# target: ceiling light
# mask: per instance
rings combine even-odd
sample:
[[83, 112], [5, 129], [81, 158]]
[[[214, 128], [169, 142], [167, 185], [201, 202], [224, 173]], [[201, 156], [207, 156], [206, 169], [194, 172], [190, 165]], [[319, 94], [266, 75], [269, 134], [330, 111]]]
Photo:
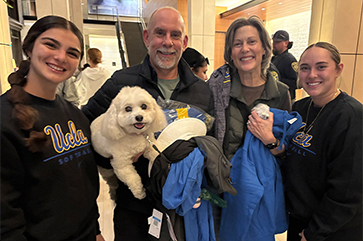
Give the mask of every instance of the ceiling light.
[[283, 2], [278, 3], [281, 5], [282, 3]]
[[265, 9], [266, 8], [262, 8], [263, 12]]

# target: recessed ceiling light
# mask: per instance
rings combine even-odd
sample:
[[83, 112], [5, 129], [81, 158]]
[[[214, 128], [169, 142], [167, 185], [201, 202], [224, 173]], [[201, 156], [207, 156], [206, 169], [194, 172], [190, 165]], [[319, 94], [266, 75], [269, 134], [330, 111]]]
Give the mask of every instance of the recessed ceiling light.
[[263, 12], [265, 9], [266, 8], [262, 8]]
[[282, 3], [283, 2], [278, 3], [281, 5]]

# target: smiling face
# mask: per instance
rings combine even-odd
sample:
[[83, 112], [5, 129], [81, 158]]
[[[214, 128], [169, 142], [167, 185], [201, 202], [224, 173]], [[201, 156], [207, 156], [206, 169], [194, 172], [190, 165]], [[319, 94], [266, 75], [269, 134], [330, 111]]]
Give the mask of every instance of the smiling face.
[[300, 83], [306, 92], [312, 97], [315, 103], [314, 97], [316, 99], [325, 100], [322, 102], [330, 101], [332, 96], [335, 94], [337, 89], [336, 84], [336, 80], [341, 73], [343, 68], [343, 64], [341, 63], [337, 65], [332, 58], [331, 53], [327, 50], [323, 48], [313, 46], [305, 51], [301, 57], [299, 64], [299, 79]]
[[150, 56], [150, 60], [151, 64], [157, 72], [160, 70], [169, 70], [176, 69], [181, 56], [187, 45], [188, 38], [184, 33], [184, 25], [182, 21], [181, 16], [175, 10], [166, 8], [167, 9], [162, 9], [156, 12], [149, 24], [151, 24], [149, 28], [143, 32], [144, 42], [148, 49], [148, 53]]
[[245, 73], [250, 72], [260, 75], [261, 71], [261, 65], [263, 54], [265, 53], [265, 49], [262, 47], [262, 43], [259, 36], [257, 29], [252, 26], [249, 25], [238, 28], [235, 33], [232, 48], [232, 52], [231, 57], [233, 61], [234, 66], [239, 70], [239, 72]]
[[143, 89], [137, 88], [124, 87], [121, 91], [115, 98], [112, 102], [116, 104], [117, 114], [117, 121], [120, 126], [126, 133], [131, 134], [137, 134], [144, 133], [153, 123], [157, 115], [156, 108], [157, 105], [155, 100]]
[[[27, 53], [30, 58], [30, 67], [28, 75], [28, 79], [27, 88], [43, 87], [46, 89], [53, 89], [55, 90], [58, 84], [64, 81], [72, 76], [77, 68], [80, 60], [81, 52], [81, 45], [79, 40], [75, 34], [72, 31], [61, 28], [52, 28], [42, 33], [35, 41], [32, 51]], [[31, 94], [34, 91], [30, 91]]]

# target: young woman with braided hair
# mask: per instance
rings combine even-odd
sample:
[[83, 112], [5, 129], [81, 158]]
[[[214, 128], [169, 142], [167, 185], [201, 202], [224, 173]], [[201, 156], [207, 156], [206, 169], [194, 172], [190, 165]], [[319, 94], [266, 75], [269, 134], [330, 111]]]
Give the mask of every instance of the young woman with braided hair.
[[22, 61], [17, 71], [7, 78], [12, 88], [0, 97], [1, 107], [1, 240], [97, 240], [104, 240], [99, 233], [97, 220], [99, 215], [96, 200], [99, 188], [99, 180], [95, 161], [96, 157], [91, 146], [89, 123], [88, 119], [74, 106], [56, 95], [57, 85], [72, 76], [83, 56], [83, 37], [79, 29], [71, 22], [61, 17], [55, 16], [47, 16], [35, 22], [25, 38], [22, 48], [28, 60]]

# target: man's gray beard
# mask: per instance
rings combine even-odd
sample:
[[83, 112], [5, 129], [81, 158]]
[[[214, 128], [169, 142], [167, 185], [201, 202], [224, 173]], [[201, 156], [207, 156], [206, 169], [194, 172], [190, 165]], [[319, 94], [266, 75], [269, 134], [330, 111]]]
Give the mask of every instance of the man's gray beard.
[[[156, 56], [156, 62], [159, 67], [163, 69], [170, 69], [174, 66], [175, 66], [177, 61], [180, 61], [178, 60], [177, 60], [176, 56], [173, 56], [173, 61], [169, 64], [165, 64], [163, 60], [157, 55]], [[168, 59], [167, 57], [166, 59]]]

